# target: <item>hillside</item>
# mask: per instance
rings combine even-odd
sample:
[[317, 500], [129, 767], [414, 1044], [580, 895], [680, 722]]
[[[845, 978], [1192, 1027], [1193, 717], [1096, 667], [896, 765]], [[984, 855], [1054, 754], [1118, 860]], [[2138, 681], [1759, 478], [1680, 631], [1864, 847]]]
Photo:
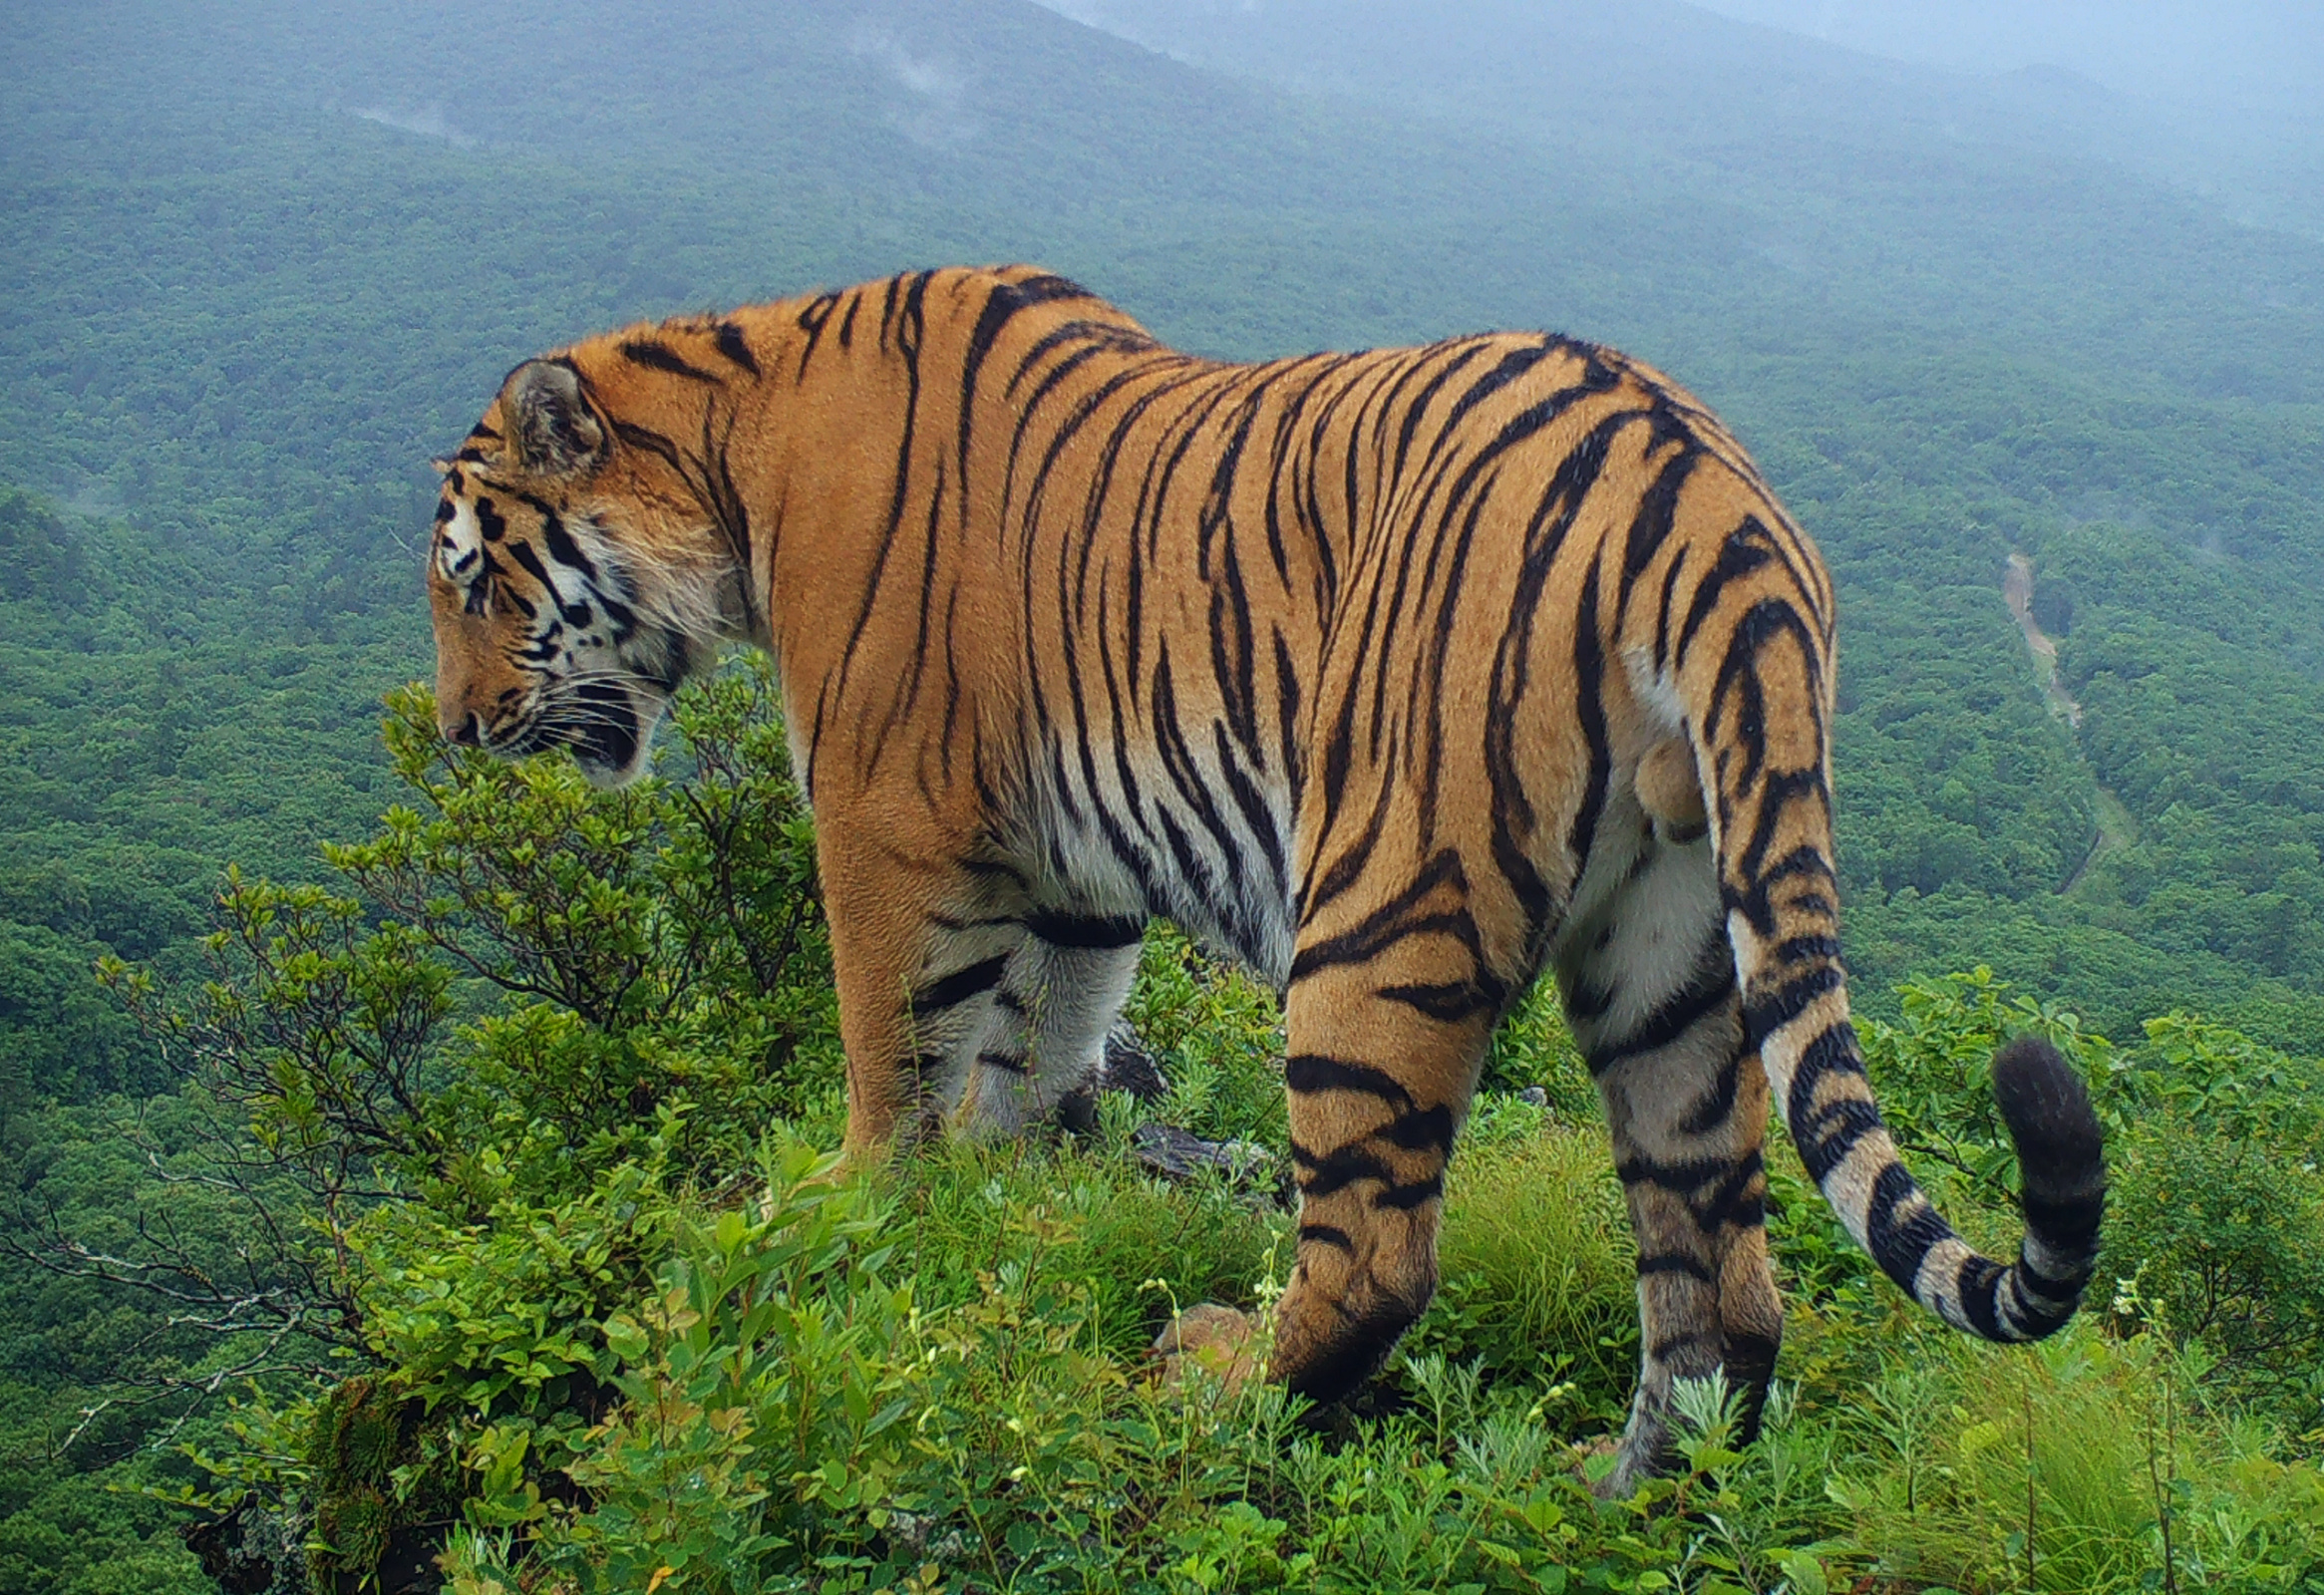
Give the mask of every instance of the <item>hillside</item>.
[[[387, 648], [337, 701], [330, 766], [362, 767], [367, 701], [425, 661], [402, 553], [427, 491], [424, 462], [515, 359], [581, 329], [940, 259], [1035, 257], [1096, 284], [1173, 340], [1228, 356], [1406, 341], [1471, 327], [1548, 325], [1608, 339], [1677, 372], [1735, 422], [1841, 575], [1851, 702], [1841, 733], [1844, 855], [1870, 994], [1904, 971], [1985, 960], [2119, 1029], [2158, 1002], [2202, 1001], [2285, 1038], [2322, 1038], [2314, 871], [2281, 851], [2316, 845], [2309, 719], [2324, 709], [2324, 529], [2316, 512], [2324, 390], [2324, 248], [2233, 226], [2190, 199], [2099, 163], [1941, 136], [1938, 84], [1891, 64], [1844, 97], [1831, 90], [1843, 51], [1781, 57], [1782, 37], [1669, 6], [1624, 56], [1613, 10], [1580, 9], [1570, 38], [1501, 11], [1397, 57], [1423, 105], [1460, 58], [1501, 62], [1475, 97], [1485, 121], [1408, 120], [1203, 74], [1025, 5], [867, 6], [794, 5], [746, 29], [709, 4], [648, 27], [552, 8], [504, 11], [489, 44], [434, 6], [246, 8], [226, 27], [201, 6], [41, 7], [11, 85], [7, 267], [28, 289], [0, 336], [0, 478], [136, 523], [288, 642]], [[2033, 555], [2062, 622], [2062, 667], [2092, 711], [2078, 741], [2047, 719], [1998, 593], [2011, 551]], [[1606, 92], [1523, 127], [1500, 111], [1560, 48]], [[2099, 785], [2120, 791], [2150, 839], [2059, 893], [2090, 849]], [[269, 868], [305, 850], [262, 826]], [[67, 758], [24, 727], [35, 769]], [[70, 682], [86, 660], [43, 655]]]
[[[944, 260], [1034, 258], [1086, 281], [1185, 347], [1231, 357], [1411, 341], [1478, 327], [1546, 325], [1618, 344], [1674, 373], [1728, 417], [1828, 555], [1841, 584], [1843, 701], [1836, 751], [1849, 950], [1864, 1011], [1899, 1019], [1897, 980], [1980, 964], [2128, 1045], [2152, 1016], [2187, 1006], [2302, 1053], [2324, 1048], [2324, 245], [2252, 227], [2120, 160], [2118, 107], [2049, 82], [1978, 85], [1808, 45], [1675, 4], [1465, 8], [1463, 29], [1418, 27], [1419, 7], [1369, 0], [1363, 14], [1401, 44], [1367, 53], [1305, 0], [1253, 10], [1142, 7], [1171, 59], [1019, 0], [791, 0], [775, 7], [384, 4], [37, 3], [12, 14], [0, 63], [0, 586], [10, 798], [0, 829], [0, 1147], [29, 1223], [49, 1198], [124, 1237], [136, 1177], [118, 1120], [172, 1077], [86, 970], [107, 951], [183, 972], [222, 867], [315, 879], [321, 842], [363, 837], [401, 789], [378, 746], [379, 697], [430, 664], [413, 557], [440, 452], [514, 361], [584, 330]], [[0, 1396], [23, 1434], [70, 1431], [74, 1405], [149, 1346], [150, 1323], [121, 1296], [0, 1269]], [[47, 1452], [0, 1484], [0, 1517], [62, 1523], [94, 1498]], [[2015, 553], [2081, 724], [2057, 716], [2002, 592]], [[117, 1413], [72, 1454], [73, 1466], [126, 1452], [145, 1421]]]

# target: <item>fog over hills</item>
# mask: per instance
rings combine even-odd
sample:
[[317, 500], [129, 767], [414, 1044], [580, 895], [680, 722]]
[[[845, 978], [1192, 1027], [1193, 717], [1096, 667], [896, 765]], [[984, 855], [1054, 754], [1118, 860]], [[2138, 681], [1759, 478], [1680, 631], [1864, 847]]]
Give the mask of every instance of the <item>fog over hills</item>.
[[[2173, 1008], [2324, 1058], [2324, 209], [2312, 10], [2158, 0], [12, 0], [0, 27], [0, 1183], [28, 1197], [0, 1214], [0, 1435], [1, 1595], [207, 1595], [160, 1495], [202, 1481], [143, 1407], [109, 1404], [121, 1375], [158, 1365], [157, 1315], [20, 1265], [51, 1193], [86, 1212], [92, 1244], [129, 1245], [143, 1206], [199, 1220], [198, 1182], [150, 1186], [121, 1124], [209, 1122], [90, 969], [111, 954], [200, 978], [199, 936], [224, 867], [312, 882], [324, 840], [357, 841], [407, 799], [379, 737], [381, 695], [431, 669], [420, 567], [441, 452], [455, 446], [515, 362], [603, 328], [948, 262], [1030, 259], [1083, 280], [1181, 348], [1232, 359], [1413, 342], [1488, 328], [1551, 328], [1626, 348], [1716, 407], [1823, 549], [1838, 586], [1841, 670], [1831, 736], [1845, 942], [1858, 1014], [1904, 1019], [1901, 979], [1978, 968], [2125, 1045]], [[2242, 1143], [2255, 1210], [2279, 1200], [2284, 1169]], [[553, 1135], [475, 1168], [567, 1166]], [[1635, 1274], [1621, 1258], [1607, 1285], [1625, 1323]], [[590, 1143], [638, 1148], [644, 1119]]]
[[1469, 0], [1446, 6], [1414, 0], [1049, 0], [1062, 12], [1201, 65], [1285, 84], [1518, 129], [1574, 153], [1617, 144], [1814, 183], [1820, 144], [1875, 155], [1934, 140], [2112, 160], [2211, 197], [2239, 216], [2324, 235], [2324, 11], [2250, 0], [2215, 7], [2168, 0], [1904, 5], [1848, 0]]
[[1704, 8], [1877, 55], [1976, 72], [2007, 72], [2044, 65], [2067, 68], [2122, 93], [2150, 101], [2240, 108], [2263, 119], [2316, 114], [2315, 94], [2324, 69], [2324, 12], [2294, 0], [1945, 0], [1938, 4], [1877, 0], [1697, 0]]

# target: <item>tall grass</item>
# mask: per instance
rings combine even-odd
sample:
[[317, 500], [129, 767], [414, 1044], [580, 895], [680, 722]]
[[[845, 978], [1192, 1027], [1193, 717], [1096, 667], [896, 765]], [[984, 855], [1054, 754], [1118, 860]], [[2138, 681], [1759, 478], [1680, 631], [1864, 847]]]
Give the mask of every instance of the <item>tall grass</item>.
[[[2151, 1333], [2120, 1340], [2087, 1322], [2037, 1348], [2003, 1351], [1932, 1333], [1906, 1336], [1881, 1359], [1909, 1375], [1839, 1468], [1831, 1492], [1851, 1513], [1851, 1543], [1895, 1576], [1965, 1592], [2046, 1591], [2115, 1595], [2166, 1587], [2191, 1591], [2316, 1589], [2324, 1541], [2324, 1472], [2281, 1460], [2282, 1437], [2258, 1424], [2190, 1405], [2203, 1364]], [[1828, 1420], [1844, 1431], [1855, 1427], [1840, 1410]], [[1905, 1423], [1917, 1428], [1914, 1444], [1899, 1442]], [[2173, 1529], [2167, 1562], [2162, 1531], [2166, 1518]]]
[[1044, 1272], [1080, 1281], [1087, 1289], [1089, 1333], [1110, 1353], [1127, 1359], [1142, 1351], [1174, 1307], [1209, 1301], [1247, 1308], [1270, 1266], [1287, 1266], [1290, 1219], [1268, 1201], [1213, 1178], [1174, 1188], [1143, 1172], [1111, 1146], [1091, 1154], [1068, 1147], [954, 1145], [933, 1149], [895, 1176], [894, 1252], [924, 1306], [944, 1309], [975, 1298], [982, 1278], [1035, 1257]]
[[1597, 1410], [1613, 1408], [1626, 1399], [1637, 1356], [1634, 1248], [1602, 1128], [1573, 1126], [1536, 1112], [1533, 1132], [1473, 1141], [1449, 1172], [1440, 1253], [1442, 1282], [1438, 1299], [1415, 1338], [1414, 1350], [1479, 1361], [1494, 1377], [1538, 1383], [1572, 1380]]

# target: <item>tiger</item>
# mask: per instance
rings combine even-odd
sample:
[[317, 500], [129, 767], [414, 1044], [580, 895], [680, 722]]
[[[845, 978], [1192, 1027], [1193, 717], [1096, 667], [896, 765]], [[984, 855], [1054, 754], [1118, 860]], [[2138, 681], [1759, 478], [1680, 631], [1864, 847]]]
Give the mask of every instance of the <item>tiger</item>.
[[1242, 365], [1176, 351], [1073, 281], [1023, 266], [929, 270], [748, 308], [625, 327], [516, 366], [443, 472], [428, 570], [443, 737], [508, 757], [564, 746], [600, 785], [635, 779], [673, 692], [737, 642], [774, 655], [795, 771], [811, 805], [839, 1004], [850, 1162], [872, 1164], [935, 1135], [1016, 1135], [1090, 1079], [1158, 915], [1254, 972], [1282, 997], [1296, 1250], [1272, 1319], [1270, 1376], [1323, 1403], [1367, 1381], [1432, 1299], [1445, 1176], [1498, 1019], [1547, 972], [1600, 1097], [1636, 1245], [1641, 1367], [1607, 1487], [1619, 1492], [1671, 1462], [1674, 1384], [1724, 1374], [1757, 1431], [1785, 1324], [1765, 1231], [1770, 1103], [1834, 1214], [1889, 1278], [1943, 1323], [1993, 1342], [2033, 1341], [2069, 1321], [2094, 1270], [2106, 1189], [2101, 1130], [2082, 1080], [2046, 1041], [2018, 1039], [1993, 1059], [1993, 1089], [2022, 1165], [2024, 1239], [2007, 1266], [1966, 1245], [1903, 1166], [1865, 1076], [1840, 957], [1830, 775], [1835, 600], [1827, 567], [1735, 439], [1696, 399], [1644, 363], [1563, 335], [1502, 333]]

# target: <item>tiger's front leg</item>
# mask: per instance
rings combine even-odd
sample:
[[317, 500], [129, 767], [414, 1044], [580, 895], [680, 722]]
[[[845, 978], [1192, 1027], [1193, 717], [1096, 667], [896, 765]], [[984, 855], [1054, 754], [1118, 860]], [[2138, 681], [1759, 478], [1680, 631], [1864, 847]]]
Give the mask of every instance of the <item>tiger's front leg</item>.
[[1446, 1166], [1470, 1104], [1503, 990], [1480, 962], [1480, 942], [1455, 865], [1428, 871], [1381, 909], [1312, 912], [1300, 939], [1287, 998], [1286, 1088], [1299, 1203], [1296, 1262], [1277, 1311], [1273, 1371], [1295, 1390], [1326, 1402], [1342, 1396], [1377, 1369], [1403, 1332], [1424, 1312], [1437, 1286], [1437, 1239]]
[[895, 1141], [909, 1144], [941, 1131], [974, 1137], [1014, 1135], [1050, 1117], [1061, 1102], [1096, 1074], [1104, 1039], [1137, 975], [1144, 917], [1038, 905], [1027, 894], [1028, 877], [1000, 860], [935, 850], [913, 857], [890, 836], [865, 842], [870, 868], [847, 852], [856, 830], [833, 826], [822, 846], [849, 1086], [846, 1149], [851, 1161], [878, 1160]]

